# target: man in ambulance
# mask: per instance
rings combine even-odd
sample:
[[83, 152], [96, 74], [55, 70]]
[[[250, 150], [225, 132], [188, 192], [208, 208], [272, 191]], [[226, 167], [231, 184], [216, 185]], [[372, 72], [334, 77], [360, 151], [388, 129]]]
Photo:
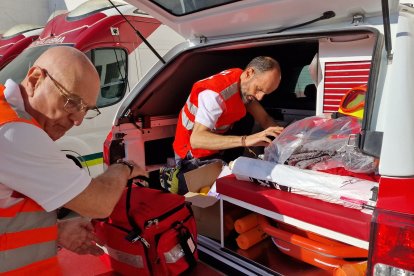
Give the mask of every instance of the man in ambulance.
[[[222, 150], [238, 147], [266, 146], [284, 129], [278, 125], [259, 103], [262, 98], [276, 90], [280, 84], [281, 74], [279, 63], [271, 57], [259, 56], [250, 61], [244, 70], [239, 68], [231, 68], [199, 81], [194, 84], [187, 101], [179, 115], [175, 139], [173, 146], [178, 166], [187, 171], [195, 168], [201, 165], [200, 161], [219, 158]], [[226, 135], [234, 123], [243, 118], [248, 111], [264, 130], [255, 134], [239, 136]], [[180, 193], [186, 193], [186, 185], [180, 182]]]

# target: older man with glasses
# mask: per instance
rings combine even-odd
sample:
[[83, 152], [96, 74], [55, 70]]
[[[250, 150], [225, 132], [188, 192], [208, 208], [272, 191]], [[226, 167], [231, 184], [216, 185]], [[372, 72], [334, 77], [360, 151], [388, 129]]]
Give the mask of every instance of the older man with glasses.
[[80, 125], [84, 119], [91, 119], [101, 113], [95, 105], [100, 87], [99, 77], [93, 65], [83, 53], [71, 47], [59, 46], [50, 49], [40, 56], [28, 72], [24, 80], [19, 85], [10, 79], [4, 85], [0, 85], [0, 274], [7, 273], [22, 275], [59, 275], [59, 270], [56, 254], [57, 244], [80, 254], [101, 254], [102, 250], [96, 244], [93, 228], [87, 219], [80, 219], [67, 220], [57, 223], [55, 210], [63, 206], [89, 218], [103, 218], [109, 216], [120, 197], [128, 179], [141, 175], [147, 175], [145, 171], [131, 162], [121, 160], [119, 163], [112, 165], [101, 175], [93, 179], [83, 170], [78, 167], [61, 152], [54, 142], [75, 125]]

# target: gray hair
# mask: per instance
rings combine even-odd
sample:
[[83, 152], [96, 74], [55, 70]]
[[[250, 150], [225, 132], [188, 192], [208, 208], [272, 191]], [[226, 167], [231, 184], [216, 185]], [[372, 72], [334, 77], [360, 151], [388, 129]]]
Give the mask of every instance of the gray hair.
[[270, 57], [266, 56], [258, 56], [251, 60], [247, 66], [246, 65], [246, 69], [250, 67], [252, 67], [262, 73], [268, 71], [276, 69], [277, 70], [280, 72], [280, 66], [278, 62], [274, 59]]

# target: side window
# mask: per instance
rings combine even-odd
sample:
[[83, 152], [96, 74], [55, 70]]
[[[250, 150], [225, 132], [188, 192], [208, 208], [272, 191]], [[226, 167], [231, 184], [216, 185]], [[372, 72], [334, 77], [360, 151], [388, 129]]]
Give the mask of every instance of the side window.
[[127, 54], [125, 50], [117, 48], [107, 48], [103, 49], [94, 49], [87, 53], [97, 70], [100, 76], [101, 86], [100, 94], [98, 95], [97, 106], [101, 108], [112, 105], [120, 101], [124, 97], [127, 86]]
[[310, 92], [313, 87], [315, 86], [310, 75], [309, 70], [309, 65], [305, 65], [302, 69], [299, 75], [297, 83], [296, 82], [295, 93], [297, 98], [306, 97], [312, 96], [307, 93], [311, 93], [314, 91]]
[[[277, 90], [264, 98], [262, 104], [268, 112], [274, 109], [282, 110], [293, 109], [314, 111], [316, 108], [316, 97], [317, 91], [309, 71], [309, 65], [296, 65], [292, 66], [285, 66], [282, 70], [282, 79], [280, 85]], [[273, 116], [277, 118], [277, 115]]]

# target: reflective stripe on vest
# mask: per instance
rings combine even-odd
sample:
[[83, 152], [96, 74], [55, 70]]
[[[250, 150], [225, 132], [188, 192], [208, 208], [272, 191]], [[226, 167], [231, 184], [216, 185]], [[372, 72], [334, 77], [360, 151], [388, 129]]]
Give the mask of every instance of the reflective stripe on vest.
[[0, 275], [5, 276], [16, 276], [37, 275], [58, 276], [62, 276], [62, 272], [57, 264], [56, 257], [52, 257], [54, 258], [50, 258], [36, 262], [31, 265], [19, 268], [18, 269], [3, 273], [0, 273]]
[[[181, 114], [181, 118], [182, 124], [187, 130], [191, 131], [194, 127], [194, 122], [190, 120], [184, 111], [182, 109]], [[224, 125], [213, 129], [213, 132], [220, 133], [224, 133], [232, 126], [230, 125]]]
[[197, 114], [198, 107], [190, 102], [190, 100], [188, 97], [186, 104], [189, 111], [189, 112], [195, 116], [196, 112]]
[[182, 118], [181, 122], [184, 127], [188, 130], [192, 130], [194, 127], [194, 122], [190, 120], [184, 111], [183, 109], [181, 112], [181, 120]]
[[[59, 270], [56, 255], [57, 225], [56, 224], [56, 212], [47, 212], [35, 202], [29, 198], [22, 196], [22, 200], [12, 206], [5, 208], [0, 208], [0, 273], [7, 275], [27, 275], [31, 274], [36, 275], [57, 275]], [[4, 95], [4, 86], [0, 85], [0, 126], [12, 122], [25, 122], [39, 127], [39, 124], [24, 111], [17, 110], [8, 103]]]
[[246, 110], [239, 89], [239, 81], [242, 70], [237, 68], [227, 70], [208, 78], [195, 83], [190, 94], [185, 104], [180, 113], [177, 128], [176, 135], [173, 146], [176, 154], [183, 158], [185, 157], [188, 152], [191, 152], [194, 157], [199, 158], [215, 154], [217, 151], [212, 150], [192, 149], [189, 141], [194, 125], [195, 118], [198, 108], [198, 97], [201, 92], [205, 90], [210, 90], [219, 94], [223, 100], [226, 107], [217, 121], [215, 126], [211, 131], [215, 133], [222, 134], [228, 131], [231, 127], [233, 123], [245, 116]]
[[234, 83], [225, 89], [221, 92], [220, 93], [225, 101], [227, 100], [236, 93], [238, 93], [239, 92], [238, 87], [238, 83]]
[[[225, 101], [229, 99], [230, 97], [239, 92], [238, 89], [238, 83], [236, 82], [223, 90], [219, 93]], [[184, 126], [187, 130], [192, 130], [194, 126], [194, 122], [187, 116], [184, 110], [182, 110], [182, 115], [181, 113], [183, 127]], [[186, 102], [187, 108], [190, 113], [195, 117], [196, 113], [197, 113], [198, 107], [192, 103], [190, 102], [190, 98], [188, 98]], [[219, 126], [212, 130], [217, 133], [224, 133], [232, 126], [229, 124], [225, 125]]]

